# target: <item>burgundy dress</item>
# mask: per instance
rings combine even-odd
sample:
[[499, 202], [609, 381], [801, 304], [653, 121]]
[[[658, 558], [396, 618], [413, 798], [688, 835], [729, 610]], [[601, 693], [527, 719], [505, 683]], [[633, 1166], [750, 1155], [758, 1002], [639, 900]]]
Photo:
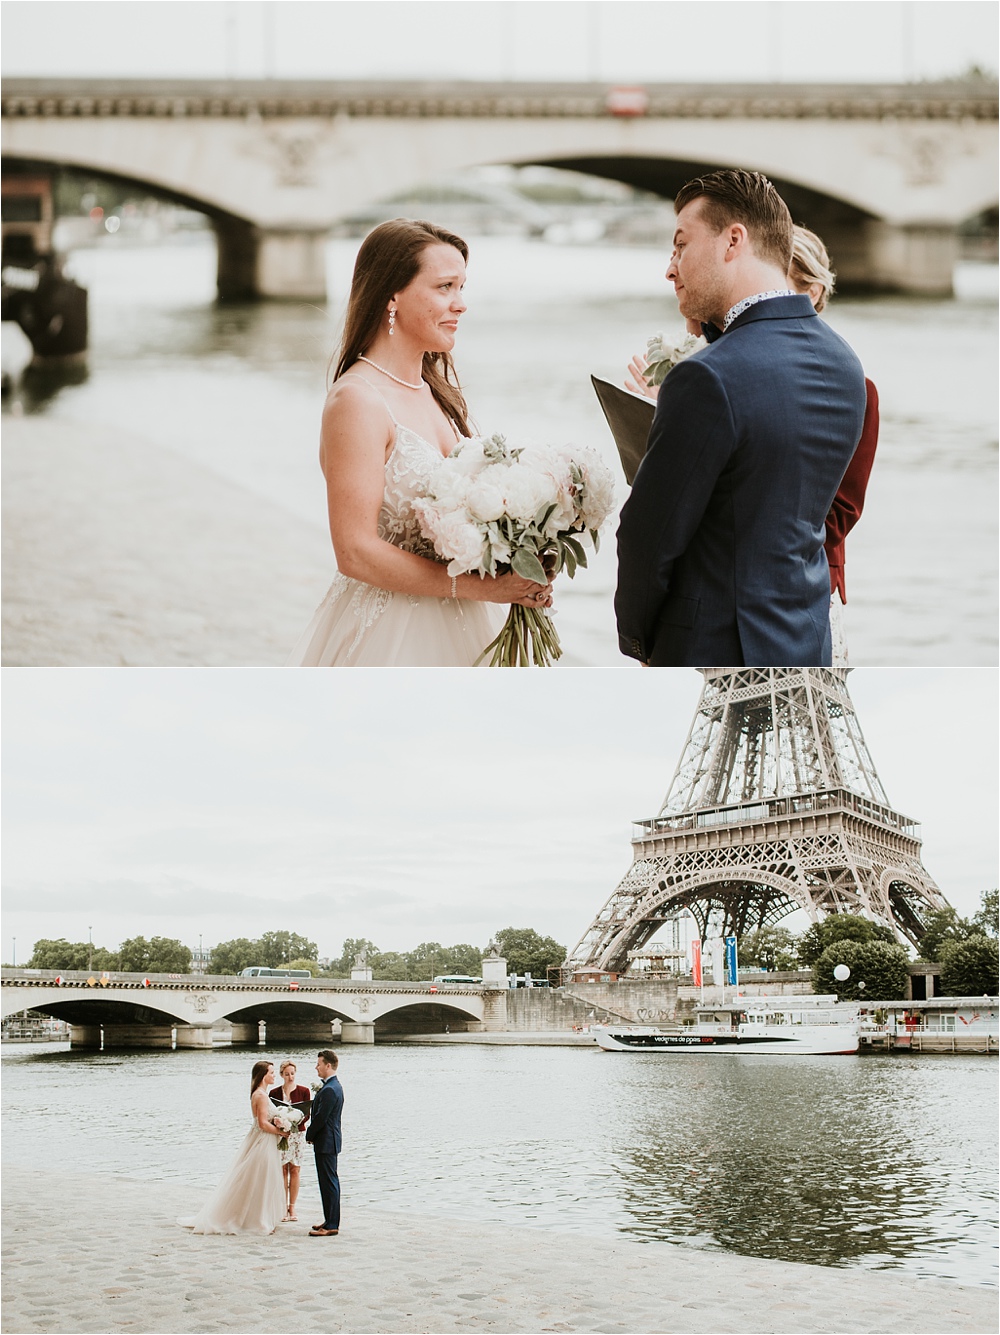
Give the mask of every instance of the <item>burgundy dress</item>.
[[[301, 1165], [304, 1141], [304, 1131], [309, 1119], [308, 1113], [300, 1122], [296, 1131], [290, 1133], [288, 1149], [280, 1152], [282, 1167], [286, 1164]], [[310, 1101], [312, 1096], [307, 1087], [298, 1085], [294, 1087], [288, 1100], [283, 1097], [283, 1086], [279, 1085], [269, 1090], [269, 1099], [278, 1106], [287, 1106]]]
[[868, 482], [878, 441], [879, 423], [878, 393], [873, 383], [866, 379], [867, 400], [862, 432], [858, 445], [840, 485], [826, 521], [825, 549], [830, 571], [831, 595], [839, 593], [840, 601], [846, 605], [846, 594], [844, 570], [844, 549], [846, 536], [853, 529], [862, 512]]

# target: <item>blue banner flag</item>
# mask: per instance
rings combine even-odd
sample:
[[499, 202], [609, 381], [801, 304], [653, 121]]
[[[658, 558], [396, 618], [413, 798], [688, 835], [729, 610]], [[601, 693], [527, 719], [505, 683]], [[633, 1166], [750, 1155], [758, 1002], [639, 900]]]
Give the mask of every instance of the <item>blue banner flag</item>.
[[737, 936], [726, 936], [725, 941], [726, 982], [733, 987], [738, 987]]

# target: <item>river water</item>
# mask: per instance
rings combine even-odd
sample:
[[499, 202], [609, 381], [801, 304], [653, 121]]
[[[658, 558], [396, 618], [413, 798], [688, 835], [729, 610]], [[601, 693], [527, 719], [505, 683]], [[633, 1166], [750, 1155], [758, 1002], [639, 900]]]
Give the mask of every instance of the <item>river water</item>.
[[[882, 396], [882, 435], [865, 513], [847, 545], [848, 625], [852, 662], [861, 665], [983, 665], [997, 662], [996, 573], [996, 461], [997, 269], [967, 264], [958, 273], [961, 297], [950, 301], [892, 298], [833, 301], [829, 320], [855, 347]], [[90, 291], [92, 342], [88, 377], [28, 405], [30, 411], [147, 441], [150, 450], [170, 450], [231, 483], [234, 503], [248, 490], [316, 534], [326, 532], [325, 497], [315, 458], [325, 374], [345, 302], [357, 240], [330, 241], [328, 306], [288, 302], [221, 308], [213, 302], [215, 254], [210, 236], [194, 234], [187, 245], [130, 246], [108, 237], [106, 246], [73, 252], [69, 267]], [[530, 239], [492, 236], [472, 240], [468, 299], [455, 356], [470, 405], [482, 430], [502, 429], [512, 438], [569, 440], [599, 448], [618, 473], [621, 500], [626, 494], [612, 443], [589, 383], [591, 371], [620, 382], [628, 359], [654, 331], [681, 332], [673, 296], [662, 276], [666, 257], [657, 250], [603, 244], [563, 246]], [[621, 665], [611, 606], [615, 574], [613, 527], [590, 570], [558, 585], [559, 626], [570, 665]], [[262, 648], [253, 663], [280, 662]], [[315, 603], [325, 590], [325, 573], [315, 589]], [[229, 662], [222, 645], [213, 662]]]
[[[346, 1208], [366, 1205], [400, 1212], [644, 1240], [827, 1265], [882, 1268], [982, 1285], [995, 1284], [997, 1203], [996, 1066], [984, 1056], [930, 1056], [665, 1058], [658, 1054], [606, 1054], [587, 1048], [381, 1045], [343, 1049], [340, 1073], [346, 1096], [341, 1170]], [[154, 1183], [169, 1180], [202, 1188], [218, 1181], [248, 1125], [249, 1070], [256, 1055], [247, 1050], [73, 1053], [65, 1045], [11, 1046], [2, 1052], [6, 1163], [44, 1164], [54, 1153], [76, 1173], [117, 1174]], [[313, 1079], [314, 1050], [259, 1054], [296, 1057], [302, 1082]], [[311, 1163], [305, 1162], [306, 1191], [315, 1197]]]

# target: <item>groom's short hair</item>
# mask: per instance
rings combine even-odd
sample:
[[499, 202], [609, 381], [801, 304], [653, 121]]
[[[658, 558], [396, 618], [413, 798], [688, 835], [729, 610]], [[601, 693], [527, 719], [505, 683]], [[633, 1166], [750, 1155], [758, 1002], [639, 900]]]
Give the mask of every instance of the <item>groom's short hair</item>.
[[324, 1061], [333, 1068], [337, 1068], [339, 1060], [337, 1054], [331, 1050], [322, 1050], [318, 1052], [318, 1058]]
[[733, 223], [741, 223], [746, 227], [754, 254], [760, 259], [780, 266], [786, 274], [791, 264], [793, 241], [793, 223], [788, 207], [772, 183], [763, 174], [742, 170], [724, 169], [695, 178], [684, 185], [675, 198], [674, 205], [676, 213], [696, 199], [704, 199], [701, 216], [717, 233]]

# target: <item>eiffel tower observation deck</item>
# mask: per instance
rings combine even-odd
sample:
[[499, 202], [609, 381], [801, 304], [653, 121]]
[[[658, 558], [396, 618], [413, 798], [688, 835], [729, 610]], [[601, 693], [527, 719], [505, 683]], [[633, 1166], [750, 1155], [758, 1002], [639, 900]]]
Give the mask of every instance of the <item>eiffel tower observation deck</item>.
[[640, 949], [665, 924], [690, 911], [702, 936], [749, 933], [801, 909], [815, 922], [834, 912], [852, 913], [891, 927], [899, 939], [918, 944], [929, 912], [946, 907], [946, 901], [921, 862], [917, 822], [891, 808], [867, 748], [846, 684], [848, 669], [804, 668], [702, 669], [705, 685], [678, 767], [659, 814], [634, 824], [634, 863], [568, 957], [565, 968], [625, 972], [631, 952]]

